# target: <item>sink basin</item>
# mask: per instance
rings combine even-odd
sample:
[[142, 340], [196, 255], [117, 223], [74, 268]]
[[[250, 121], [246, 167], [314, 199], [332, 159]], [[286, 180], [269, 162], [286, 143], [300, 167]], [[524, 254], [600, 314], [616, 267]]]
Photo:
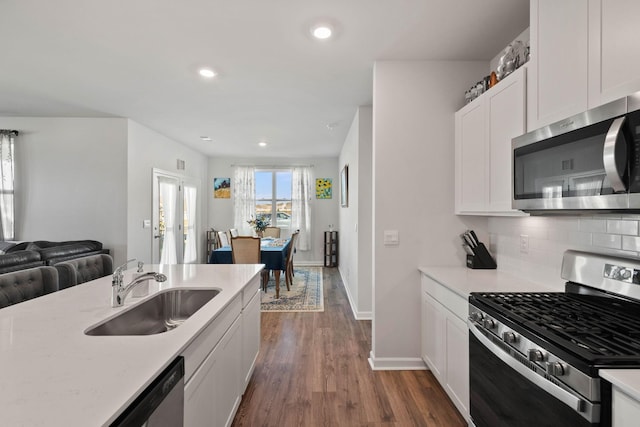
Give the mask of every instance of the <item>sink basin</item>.
[[147, 300], [98, 325], [93, 326], [85, 331], [86, 335], [98, 336], [145, 335], [159, 334], [173, 329], [177, 327], [217, 295], [220, 291], [216, 289], [175, 289], [159, 293]]

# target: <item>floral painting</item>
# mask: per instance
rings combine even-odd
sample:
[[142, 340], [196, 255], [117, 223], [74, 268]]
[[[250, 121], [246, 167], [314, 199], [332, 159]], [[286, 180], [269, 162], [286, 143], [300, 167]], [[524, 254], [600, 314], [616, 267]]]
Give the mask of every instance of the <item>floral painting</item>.
[[316, 178], [316, 199], [332, 199], [332, 178]]
[[214, 178], [214, 198], [230, 199], [231, 191], [231, 178]]

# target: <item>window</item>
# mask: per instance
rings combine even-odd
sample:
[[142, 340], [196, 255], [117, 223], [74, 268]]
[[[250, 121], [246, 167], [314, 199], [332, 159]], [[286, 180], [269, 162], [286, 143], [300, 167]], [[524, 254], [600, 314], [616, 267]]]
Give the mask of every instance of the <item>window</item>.
[[255, 174], [256, 210], [255, 214], [256, 218], [261, 217], [268, 219], [271, 225], [283, 228], [289, 228], [291, 224], [292, 176], [291, 170], [256, 170]]
[[15, 236], [14, 215], [14, 138], [18, 135], [17, 131], [5, 130], [0, 130], [0, 227], [0, 240], [14, 240]]

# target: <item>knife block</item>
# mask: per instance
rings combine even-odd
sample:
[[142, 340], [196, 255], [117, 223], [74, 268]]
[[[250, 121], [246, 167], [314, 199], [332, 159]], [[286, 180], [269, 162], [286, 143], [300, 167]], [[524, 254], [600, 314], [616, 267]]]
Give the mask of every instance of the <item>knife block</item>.
[[468, 268], [475, 269], [496, 269], [497, 265], [495, 261], [490, 254], [482, 242], [478, 242], [478, 244], [473, 250], [475, 253], [475, 255], [467, 255], [466, 264]]

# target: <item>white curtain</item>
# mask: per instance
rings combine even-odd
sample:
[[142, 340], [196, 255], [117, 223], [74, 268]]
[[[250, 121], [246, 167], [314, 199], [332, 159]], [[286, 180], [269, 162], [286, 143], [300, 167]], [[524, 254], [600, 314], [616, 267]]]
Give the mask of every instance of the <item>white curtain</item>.
[[239, 166], [235, 168], [234, 177], [234, 182], [232, 183], [234, 202], [234, 226], [238, 231], [240, 235], [252, 235], [252, 230], [247, 221], [251, 219], [255, 214], [255, 168], [251, 167]]
[[186, 239], [184, 249], [183, 263], [195, 263], [197, 260], [196, 237], [196, 213], [197, 189], [194, 187], [184, 185], [184, 203], [185, 215], [188, 222], [185, 226]]
[[292, 230], [300, 230], [298, 237], [297, 249], [306, 251], [311, 249], [310, 234], [311, 224], [310, 201], [311, 188], [310, 184], [311, 180], [309, 167], [295, 167], [292, 171]]
[[161, 264], [177, 264], [176, 243], [176, 213], [177, 187], [174, 182], [166, 182], [160, 181], [159, 184], [160, 202], [161, 202], [164, 214], [164, 224], [165, 228], [160, 259]]
[[0, 220], [1, 224], [0, 229], [0, 241], [9, 240], [14, 240], [15, 236], [14, 217], [14, 138], [18, 132], [7, 130], [0, 130]]

